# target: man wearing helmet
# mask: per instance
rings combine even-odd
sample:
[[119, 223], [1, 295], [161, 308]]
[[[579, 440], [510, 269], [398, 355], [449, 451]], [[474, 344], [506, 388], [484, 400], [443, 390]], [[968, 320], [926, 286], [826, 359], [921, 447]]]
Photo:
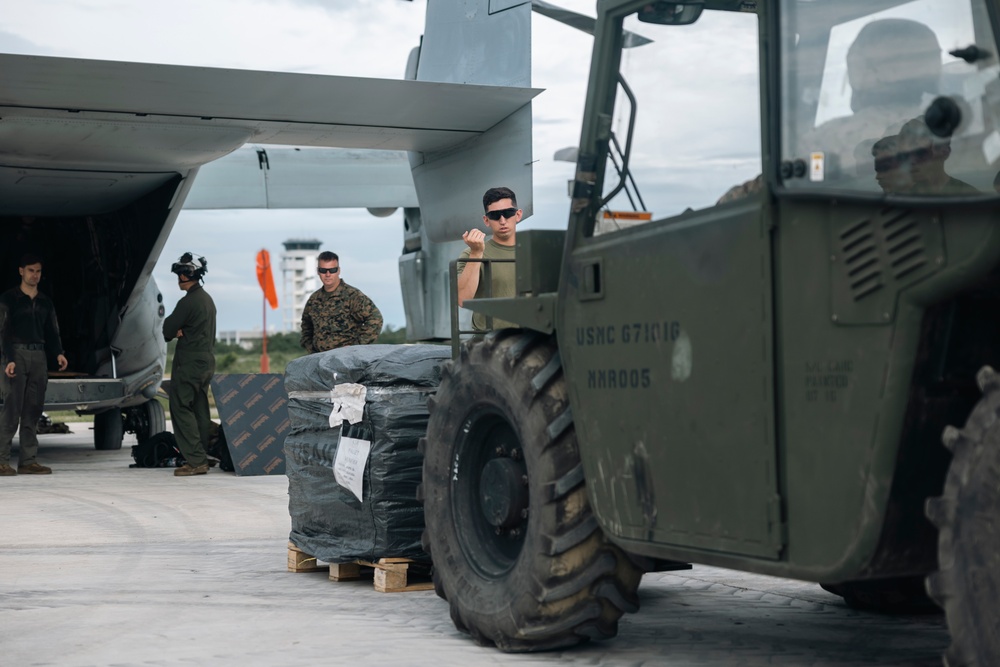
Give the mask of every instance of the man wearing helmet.
[[171, 419], [178, 446], [186, 461], [184, 465], [175, 469], [174, 476], [187, 476], [205, 474], [208, 470], [207, 451], [210, 421], [208, 390], [215, 368], [214, 347], [216, 335], [216, 308], [212, 299], [200, 283], [207, 270], [207, 261], [186, 252], [171, 266], [171, 271], [177, 275], [179, 288], [185, 292], [173, 311], [164, 321], [163, 331], [166, 342], [177, 338], [168, 393]]

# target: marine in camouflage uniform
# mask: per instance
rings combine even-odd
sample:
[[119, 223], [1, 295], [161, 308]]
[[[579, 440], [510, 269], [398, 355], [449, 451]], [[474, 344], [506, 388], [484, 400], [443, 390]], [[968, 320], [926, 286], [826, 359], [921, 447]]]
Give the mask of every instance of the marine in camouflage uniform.
[[318, 258], [318, 271], [324, 286], [310, 296], [303, 310], [300, 343], [310, 354], [347, 346], [375, 343], [382, 329], [383, 319], [378, 308], [363, 292], [341, 280], [339, 273], [339, 259], [336, 254], [328, 251], [320, 254]]

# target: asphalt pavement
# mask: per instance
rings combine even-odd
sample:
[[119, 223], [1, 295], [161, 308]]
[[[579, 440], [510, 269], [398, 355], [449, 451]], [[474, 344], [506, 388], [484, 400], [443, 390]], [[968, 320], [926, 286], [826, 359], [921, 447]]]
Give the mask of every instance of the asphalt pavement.
[[120, 451], [94, 451], [88, 424], [72, 424], [73, 433], [41, 436], [39, 461], [54, 468], [53, 476], [0, 477], [0, 666], [36, 666], [257, 665], [458, 666], [500, 665], [675, 666], [767, 666], [821, 667], [875, 665], [937, 667], [949, 639], [941, 616], [887, 616], [853, 611], [814, 584], [698, 566], [687, 571], [646, 574], [640, 589], [642, 610], [622, 618], [617, 639], [560, 652], [510, 655], [477, 645], [451, 625], [447, 604], [431, 591], [376, 592], [370, 580], [331, 583], [324, 572], [287, 572], [288, 486], [285, 476], [240, 477], [214, 469], [204, 476], [174, 478], [170, 469], [129, 469], [131, 435]]

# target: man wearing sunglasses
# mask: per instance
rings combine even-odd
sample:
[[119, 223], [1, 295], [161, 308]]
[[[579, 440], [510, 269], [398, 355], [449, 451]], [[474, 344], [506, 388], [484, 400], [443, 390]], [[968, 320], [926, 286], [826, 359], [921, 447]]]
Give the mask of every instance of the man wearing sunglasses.
[[309, 297], [302, 314], [300, 343], [310, 354], [347, 346], [375, 343], [382, 329], [383, 319], [378, 308], [363, 292], [349, 285], [341, 279], [338, 254], [325, 250], [318, 257], [318, 274], [323, 286]]
[[933, 136], [922, 115], [905, 123], [899, 133], [898, 142], [899, 151], [898, 158], [907, 162], [912, 183], [906, 194], [929, 195], [966, 195], [980, 194], [979, 190], [967, 183], [951, 176], [945, 170], [945, 162], [951, 154], [951, 146], [950, 139]]
[[[483, 223], [493, 234], [488, 240], [484, 231], [474, 228], [464, 233], [462, 237], [468, 247], [461, 255], [461, 259], [515, 260], [515, 238], [516, 224], [521, 220], [522, 212], [517, 206], [515, 193], [505, 186], [487, 190], [483, 197], [484, 214]], [[465, 270], [468, 263], [460, 261], [457, 267], [458, 277], [458, 303], [461, 308], [466, 299], [514, 297], [516, 291], [514, 262], [490, 262], [491, 284], [487, 284], [484, 278], [487, 270], [484, 262], [472, 262], [474, 270]], [[487, 332], [485, 314], [473, 313], [472, 326], [478, 332]], [[517, 326], [504, 320], [495, 319], [492, 327], [497, 329]]]
[[872, 145], [871, 154], [874, 159], [875, 179], [882, 191], [888, 193], [905, 193], [913, 187], [908, 162], [900, 156], [899, 135], [889, 135], [878, 140]]

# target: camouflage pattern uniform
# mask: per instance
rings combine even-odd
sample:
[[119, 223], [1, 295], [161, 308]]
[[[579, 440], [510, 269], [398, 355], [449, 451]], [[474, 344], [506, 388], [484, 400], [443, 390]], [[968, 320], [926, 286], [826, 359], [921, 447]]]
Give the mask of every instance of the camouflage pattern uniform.
[[310, 296], [303, 310], [300, 343], [310, 354], [351, 345], [375, 343], [382, 329], [383, 319], [379, 310], [369, 298], [359, 290], [342, 281], [332, 293], [321, 288]]
[[760, 194], [763, 189], [763, 184], [762, 175], [758, 175], [757, 177], [729, 189], [715, 204], [720, 205], [734, 201], [737, 201], [755, 195]]

